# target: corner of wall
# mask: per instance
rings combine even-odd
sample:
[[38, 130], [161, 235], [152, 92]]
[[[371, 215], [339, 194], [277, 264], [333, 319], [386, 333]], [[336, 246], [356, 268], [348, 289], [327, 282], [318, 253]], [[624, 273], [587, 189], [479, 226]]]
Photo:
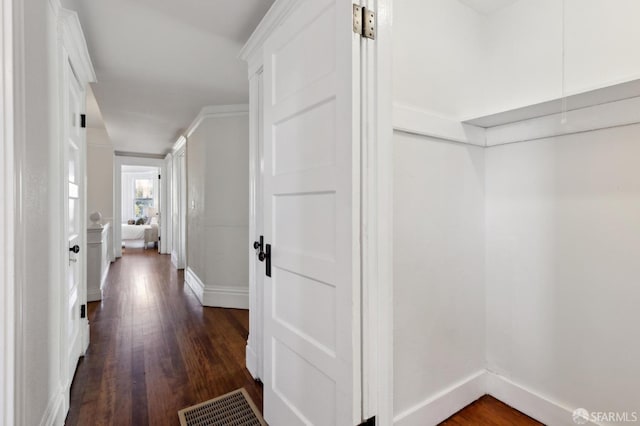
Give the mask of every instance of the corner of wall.
[[458, 411], [471, 403], [486, 394], [486, 370], [481, 370], [433, 396], [401, 413], [394, 418], [394, 425], [403, 426], [435, 425], [445, 420]]

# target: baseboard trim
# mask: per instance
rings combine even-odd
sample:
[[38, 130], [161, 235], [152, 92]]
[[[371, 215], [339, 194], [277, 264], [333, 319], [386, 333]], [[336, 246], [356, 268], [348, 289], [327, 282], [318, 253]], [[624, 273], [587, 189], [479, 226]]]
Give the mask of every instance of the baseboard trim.
[[185, 269], [183, 265], [180, 265], [178, 253], [174, 251], [172, 251], [171, 254], [171, 261], [173, 265], [176, 269]]
[[[572, 417], [574, 409], [570, 409], [556, 402], [525, 387], [492, 372], [487, 371], [486, 376], [486, 392], [495, 398], [541, 422], [545, 424], [563, 426], [567, 426], [576, 425]], [[595, 423], [589, 422], [586, 424], [595, 426]]]
[[249, 309], [249, 299], [248, 288], [240, 288], [215, 286], [217, 287], [205, 287], [203, 297], [203, 306], [242, 309]]
[[[493, 372], [483, 370], [465, 379], [401, 413], [394, 418], [394, 426], [412, 426], [435, 425], [451, 416], [482, 396], [488, 394], [510, 406], [545, 424], [564, 426], [576, 425], [572, 418], [573, 410], [563, 405]], [[599, 426], [595, 423], [587, 422], [588, 426]]]
[[102, 298], [102, 286], [100, 290], [87, 291], [87, 302], [91, 302], [100, 301]]
[[486, 371], [482, 370], [464, 379], [439, 393], [412, 407], [396, 416], [393, 421], [395, 426], [409, 426], [436, 425], [479, 398], [486, 394], [486, 385], [485, 381]]
[[249, 309], [249, 293], [248, 288], [242, 288], [218, 286], [206, 286], [204, 283], [191, 268], [187, 266], [185, 270], [185, 281], [203, 306], [214, 307], [242, 309]]
[[[200, 279], [193, 271], [189, 266], [185, 270], [185, 281], [196, 297], [197, 297], [201, 304], [203, 304], [204, 283]], [[173, 261], [173, 254], [172, 259]]]
[[245, 361], [246, 367], [249, 372], [254, 379], [260, 379], [258, 372], [258, 359], [257, 355], [253, 349], [247, 344], [245, 352]]
[[104, 289], [106, 281], [110, 267], [110, 263], [107, 263], [102, 275], [100, 285], [100, 290], [102, 291]]

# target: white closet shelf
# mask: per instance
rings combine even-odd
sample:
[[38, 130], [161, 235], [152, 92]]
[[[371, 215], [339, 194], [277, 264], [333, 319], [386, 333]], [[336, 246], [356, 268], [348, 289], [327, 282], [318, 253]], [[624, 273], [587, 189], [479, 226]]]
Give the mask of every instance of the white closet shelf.
[[[463, 121], [463, 123], [485, 128], [490, 128], [518, 122], [562, 113], [563, 109], [563, 98], [559, 98], [548, 101], [500, 112]], [[616, 102], [636, 97], [640, 97], [640, 79], [629, 81], [608, 86], [601, 88], [567, 96], [566, 101], [567, 111], [573, 111]]]

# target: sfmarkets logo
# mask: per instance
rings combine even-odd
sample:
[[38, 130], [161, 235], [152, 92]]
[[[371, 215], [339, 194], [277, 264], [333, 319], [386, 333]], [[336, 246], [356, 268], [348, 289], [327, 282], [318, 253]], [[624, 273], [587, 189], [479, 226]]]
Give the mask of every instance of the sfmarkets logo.
[[640, 417], [638, 412], [603, 412], [599, 411], [591, 412], [583, 408], [579, 408], [574, 410], [572, 415], [574, 423], [581, 425], [586, 424], [589, 422], [598, 423], [604, 422], [613, 423], [634, 423], [639, 421]]

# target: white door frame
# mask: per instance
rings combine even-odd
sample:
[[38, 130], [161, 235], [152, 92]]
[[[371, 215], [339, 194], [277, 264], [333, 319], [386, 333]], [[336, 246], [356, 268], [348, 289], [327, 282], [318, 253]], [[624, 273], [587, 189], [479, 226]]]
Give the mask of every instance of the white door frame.
[[[376, 417], [376, 424], [390, 425], [393, 421], [393, 172], [391, 63], [392, 59], [392, 12], [393, 0], [360, 0], [361, 4], [376, 11], [376, 41], [363, 40], [363, 68], [362, 85], [364, 89], [362, 102], [363, 120], [361, 131], [363, 139], [362, 150], [362, 257], [363, 385], [362, 404], [363, 418]], [[295, 0], [281, 0], [276, 2], [259, 25], [240, 53], [240, 57], [248, 62], [249, 80], [254, 81], [262, 72], [263, 59], [261, 47], [263, 42], [295, 6]], [[263, 338], [263, 321], [261, 316], [254, 316], [255, 320], [250, 320], [250, 332], [247, 350], [247, 367], [256, 379], [262, 376], [262, 351], [257, 349]], [[263, 298], [254, 275], [250, 275], [250, 306], [263, 306]], [[251, 159], [256, 162], [260, 141], [259, 135], [251, 134]], [[253, 109], [256, 104], [261, 111], [261, 100], [255, 100], [256, 88], [251, 86], [252, 121], [258, 117]], [[252, 205], [250, 223], [253, 230], [257, 229], [261, 215]], [[260, 184], [260, 177], [254, 168], [251, 178], [252, 188]], [[256, 361], [251, 360], [250, 347], [256, 355]], [[259, 236], [250, 232], [251, 239]]]
[[171, 156], [172, 163], [171, 184], [171, 199], [172, 203], [171, 207], [171, 225], [172, 239], [171, 256], [172, 264], [178, 269], [186, 269], [186, 214], [187, 210], [186, 191], [187, 186], [186, 177], [186, 137], [182, 135], [174, 145]]
[[[84, 114], [86, 94], [86, 87], [90, 82], [95, 82], [96, 78], [77, 13], [63, 8], [58, 2], [52, 2], [58, 25], [57, 72], [58, 99], [59, 105], [58, 127], [59, 131], [56, 143], [59, 157], [57, 167], [52, 167], [52, 175], [56, 177], [52, 183], [51, 193], [53, 210], [51, 221], [53, 235], [52, 242], [52, 260], [59, 270], [58, 277], [59, 283], [58, 295], [59, 305], [60, 337], [59, 360], [63, 380], [62, 384], [63, 408], [65, 414], [69, 407], [70, 389], [73, 373], [68, 371], [69, 366], [66, 328], [68, 295], [66, 291], [68, 260], [67, 226], [57, 226], [61, 220], [68, 224], [67, 207], [67, 199], [68, 177], [66, 173], [68, 160], [67, 153], [68, 123], [72, 120], [68, 115], [68, 95], [69, 73], [73, 71], [81, 89], [81, 109]], [[86, 130], [81, 133], [79, 168], [80, 178], [79, 182], [80, 190], [79, 228], [80, 252], [78, 258], [81, 262], [79, 292], [79, 305], [86, 305], [86, 230], [88, 218], [86, 211]], [[85, 316], [80, 325], [81, 346], [83, 354], [89, 343], [89, 319]], [[79, 124], [80, 117], [75, 118]]]
[[164, 254], [171, 254], [172, 250], [172, 236], [173, 232], [172, 227], [172, 187], [173, 183], [172, 174], [172, 154], [167, 154], [164, 159], [164, 174], [161, 180], [162, 196], [162, 203], [164, 207], [160, 214], [160, 221], [163, 232], [162, 233], [160, 244], [160, 252]]
[[393, 174], [392, 83], [392, 12], [393, 0], [362, 0], [362, 5], [376, 12], [376, 40], [362, 39], [363, 46], [362, 67], [362, 181], [362, 255], [363, 367], [363, 418], [376, 417], [376, 424], [385, 425], [393, 424], [393, 239]]
[[[161, 176], [166, 176], [164, 159], [161, 155], [157, 158], [150, 156], [134, 156], [118, 155], [117, 152], [114, 156], [114, 206], [114, 245], [116, 258], [122, 257], [122, 214], [121, 210], [122, 200], [121, 174], [123, 165], [157, 167]], [[163, 216], [166, 202], [162, 197], [165, 179], [161, 178], [159, 184], [159, 210]], [[161, 228], [160, 232], [162, 236], [167, 231]]]
[[263, 196], [262, 187], [263, 165], [262, 110], [262, 67], [249, 79], [250, 89], [250, 110], [249, 114], [250, 126], [249, 165], [250, 198], [249, 203], [249, 238], [248, 245], [249, 267], [249, 318], [250, 322], [245, 361], [247, 369], [255, 379], [263, 379], [263, 329], [262, 325], [263, 319], [262, 315], [263, 291], [263, 264], [257, 260], [257, 250], [254, 249], [253, 245], [263, 233]]
[[[0, 314], [0, 378], [0, 423], [5, 425], [16, 424], [16, 405], [20, 400], [17, 391], [21, 389], [17, 385], [22, 379], [19, 360], [16, 359], [16, 340], [19, 336], [20, 321], [16, 316], [15, 307], [21, 305], [19, 284], [14, 274], [15, 245], [14, 216], [15, 203], [14, 170], [14, 162], [17, 156], [14, 152], [14, 144], [24, 140], [24, 134], [20, 125], [25, 121], [21, 109], [15, 107], [23, 102], [24, 94], [19, 84], [23, 79], [17, 69], [22, 69], [21, 60], [22, 56], [21, 17], [16, 12], [21, 10], [21, 0], [3, 0], [0, 4], [0, 83]], [[14, 64], [14, 52], [17, 60]], [[14, 18], [16, 30], [14, 34]]]

